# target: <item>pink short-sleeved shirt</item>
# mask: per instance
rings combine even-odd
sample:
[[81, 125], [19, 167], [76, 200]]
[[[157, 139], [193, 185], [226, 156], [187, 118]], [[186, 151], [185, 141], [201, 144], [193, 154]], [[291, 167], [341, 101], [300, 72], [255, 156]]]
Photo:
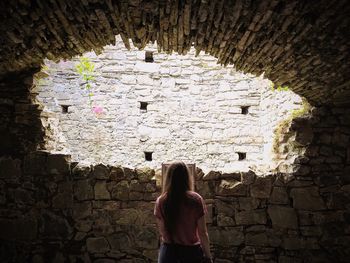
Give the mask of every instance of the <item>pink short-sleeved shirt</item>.
[[[174, 243], [185, 245], [196, 245], [200, 243], [200, 240], [198, 234], [198, 226], [197, 228], [198, 219], [207, 213], [206, 206], [204, 201], [202, 197], [197, 193], [192, 191], [188, 191], [187, 195], [190, 201], [180, 206], [180, 214], [177, 221], [175, 234], [173, 238]], [[166, 243], [171, 243], [169, 236], [164, 226], [164, 202], [166, 198], [166, 194], [157, 198], [156, 203], [154, 209], [154, 215], [160, 220], [161, 224], [160, 229], [162, 241]]]

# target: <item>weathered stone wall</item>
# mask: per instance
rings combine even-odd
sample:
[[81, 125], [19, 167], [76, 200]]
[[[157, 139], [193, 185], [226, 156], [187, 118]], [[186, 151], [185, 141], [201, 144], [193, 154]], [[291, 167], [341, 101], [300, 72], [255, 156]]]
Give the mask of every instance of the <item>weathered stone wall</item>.
[[[259, 165], [264, 158], [271, 155], [271, 147], [267, 149], [266, 145], [270, 146], [273, 136], [274, 125], [286, 116], [288, 112], [300, 104], [300, 98], [291, 92], [279, 92], [279, 96], [272, 93], [268, 80], [238, 73], [230, 66], [224, 68], [216, 63], [216, 59], [208, 55], [201, 55], [196, 58], [193, 50], [186, 56], [158, 53], [155, 46], [151, 46], [146, 49], [153, 52], [154, 63], [145, 63], [145, 51], [127, 50], [120, 39], [115, 46], [108, 46], [101, 55], [86, 54], [95, 65], [96, 79], [93, 84], [93, 106], [103, 107], [103, 113], [98, 115], [92, 112], [88, 100], [88, 91], [81, 87], [82, 83], [75, 69], [78, 59], [58, 64], [47, 63], [50, 76], [37, 85], [38, 99], [43, 102], [45, 112], [51, 112], [50, 116], [56, 115], [65, 140], [60, 139], [61, 143], [53, 142], [47, 149], [61, 152], [64, 144], [74, 161], [84, 161], [90, 163], [120, 164], [130, 167], [160, 167], [162, 162], [177, 159], [187, 159], [201, 167], [206, 171], [215, 170], [228, 171], [247, 170], [249, 165]], [[145, 152], [153, 152], [152, 162], [145, 161]], [[147, 112], [140, 110], [140, 102], [148, 102]], [[238, 152], [246, 153], [246, 160], [238, 161]], [[69, 105], [67, 114], [62, 113], [62, 105]], [[244, 106], [249, 107], [247, 115], [241, 113]]]
[[[350, 163], [350, 108], [325, 108], [314, 109], [312, 117], [302, 118], [293, 121], [291, 129], [295, 134], [294, 147], [302, 149], [303, 154], [291, 166], [292, 170], [288, 173], [261, 176], [257, 176], [252, 172], [227, 174], [218, 172], [211, 172], [205, 175], [198, 169], [196, 177], [196, 189], [206, 200], [208, 207], [208, 226], [215, 262], [223, 263], [236, 262], [350, 262], [350, 206], [350, 179], [349, 175]], [[133, 169], [100, 165], [89, 167], [70, 162], [69, 156], [36, 152], [25, 157], [24, 161], [3, 156], [0, 160], [1, 209], [0, 222], [1, 257], [4, 262], [117, 262], [155, 262], [158, 245], [158, 236], [153, 215], [154, 200], [159, 193], [155, 171], [150, 169]]]
[[285, 156], [277, 156], [276, 151], [274, 147], [275, 136], [281, 136], [280, 134], [276, 134], [276, 128], [283, 122], [290, 118], [293, 111], [302, 108], [302, 101], [301, 97], [297, 97], [292, 95], [291, 91], [279, 90], [274, 90], [266, 88], [261, 94], [260, 107], [261, 114], [260, 115], [260, 133], [262, 134], [263, 142], [262, 157], [262, 161], [266, 166], [270, 166], [270, 168], [274, 168], [280, 161], [285, 162]]
[[19, 157], [30, 151], [36, 150], [44, 145], [45, 131], [42, 124], [45, 118], [41, 111], [40, 105], [35, 102], [35, 95], [32, 90], [33, 84], [33, 75], [36, 70], [33, 70], [25, 72], [21, 72], [17, 74], [11, 74], [1, 79], [0, 80], [0, 156], [5, 155], [9, 155]]

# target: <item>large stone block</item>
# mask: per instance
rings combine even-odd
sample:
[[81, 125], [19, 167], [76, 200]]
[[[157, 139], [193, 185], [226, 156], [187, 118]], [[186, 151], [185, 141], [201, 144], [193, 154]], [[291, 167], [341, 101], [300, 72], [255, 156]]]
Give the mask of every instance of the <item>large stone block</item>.
[[268, 214], [271, 219], [273, 227], [297, 229], [298, 226], [298, 222], [296, 213], [294, 209], [289, 207], [273, 205], [268, 207]]
[[228, 248], [229, 247], [242, 245], [244, 241], [244, 236], [243, 229], [240, 227], [209, 227], [208, 231], [210, 238], [211, 243], [220, 247]]
[[257, 209], [260, 203], [260, 200], [256, 198], [252, 197], [239, 197], [239, 209], [242, 210], [252, 210]]
[[132, 239], [127, 232], [116, 232], [118, 233], [113, 233], [113, 234], [107, 237], [109, 243], [112, 251], [115, 250], [115, 251], [131, 249], [129, 248], [133, 247], [132, 240]]
[[245, 237], [245, 244], [249, 246], [267, 246], [269, 245], [269, 241], [268, 237], [266, 233], [247, 233]]
[[117, 183], [116, 182], [112, 182], [108, 184], [108, 190], [109, 190], [111, 194], [111, 198], [114, 199], [125, 201], [129, 199], [129, 191], [130, 193], [129, 185], [128, 181], [127, 181], [124, 180]]
[[256, 210], [252, 210], [236, 212], [235, 215], [235, 220], [237, 225], [245, 225], [262, 224], [266, 224], [267, 220], [266, 215], [266, 211], [263, 209], [258, 209]]
[[49, 154], [47, 158], [47, 169], [49, 173], [50, 174], [70, 175], [70, 163], [71, 157], [70, 155], [60, 154]]
[[147, 210], [140, 208], [129, 208], [125, 209], [121, 209], [113, 213], [113, 217], [112, 217], [115, 223], [121, 225], [138, 225], [143, 226], [149, 224], [155, 223], [155, 219], [153, 214], [153, 210]]
[[318, 187], [307, 187], [303, 188], [293, 188], [290, 193], [291, 198], [292, 196], [293, 202], [293, 207], [297, 209], [314, 211], [315, 210], [322, 210], [326, 208], [325, 204], [323, 200], [318, 191]]
[[222, 180], [220, 184], [216, 193], [217, 195], [228, 196], [245, 196], [247, 193], [247, 186], [238, 181], [234, 180]]
[[226, 202], [222, 201], [218, 199], [215, 199], [215, 207], [216, 213], [219, 213], [227, 216], [232, 217], [235, 215], [235, 209], [239, 208], [238, 207], [238, 204], [239, 203], [230, 201]]
[[270, 196], [271, 191], [272, 187], [272, 181], [270, 177], [257, 177], [254, 183], [254, 184], [251, 185], [251, 189], [250, 192], [252, 197], [261, 198], [269, 198]]
[[269, 203], [276, 204], [288, 204], [289, 202], [288, 194], [287, 193], [286, 188], [282, 187], [273, 187], [272, 193], [270, 199], [269, 198]]

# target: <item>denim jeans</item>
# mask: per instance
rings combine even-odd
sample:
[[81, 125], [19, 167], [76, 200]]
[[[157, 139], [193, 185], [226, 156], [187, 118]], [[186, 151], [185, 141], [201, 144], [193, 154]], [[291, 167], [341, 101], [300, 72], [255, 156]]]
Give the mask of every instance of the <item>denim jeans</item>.
[[188, 246], [176, 244], [171, 244], [163, 243], [160, 248], [159, 255], [158, 263], [200, 263], [203, 258], [203, 253], [202, 249], [200, 245]]

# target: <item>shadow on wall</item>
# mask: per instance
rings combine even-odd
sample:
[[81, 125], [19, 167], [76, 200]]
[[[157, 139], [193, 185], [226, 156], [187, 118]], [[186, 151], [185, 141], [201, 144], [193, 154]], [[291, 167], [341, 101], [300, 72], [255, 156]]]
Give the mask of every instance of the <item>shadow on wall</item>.
[[36, 94], [33, 94], [31, 90], [33, 86], [33, 74], [40, 69], [36, 69], [24, 72], [13, 75], [13, 73], [0, 80], [0, 155], [9, 155], [19, 157], [23, 156], [27, 152], [34, 151], [39, 147], [44, 147], [44, 142], [45, 132], [42, 125], [42, 120], [39, 118], [46, 118], [40, 115], [42, 114], [39, 104], [33, 103], [35, 99]]
[[[199, 168], [196, 174], [196, 189], [205, 198], [208, 208], [207, 218], [214, 257], [219, 262], [273, 262], [350, 262], [350, 256], [350, 174], [350, 109], [340, 108], [319, 108], [314, 110], [312, 118], [304, 119], [302, 125], [293, 125], [298, 137], [306, 122], [310, 125], [313, 135], [309, 140], [302, 155], [290, 166], [294, 169], [290, 173], [267, 174], [259, 177], [253, 172], [227, 174], [213, 171], [205, 175]], [[158, 235], [153, 214], [154, 201], [159, 194], [159, 176], [151, 169], [133, 169], [100, 165], [86, 167], [70, 162], [69, 156], [35, 152], [26, 156], [23, 161], [7, 157], [0, 158], [1, 216], [0, 222], [1, 256], [5, 262], [22, 262], [27, 261], [62, 262], [67, 260], [89, 262], [156, 262], [158, 244]]]

